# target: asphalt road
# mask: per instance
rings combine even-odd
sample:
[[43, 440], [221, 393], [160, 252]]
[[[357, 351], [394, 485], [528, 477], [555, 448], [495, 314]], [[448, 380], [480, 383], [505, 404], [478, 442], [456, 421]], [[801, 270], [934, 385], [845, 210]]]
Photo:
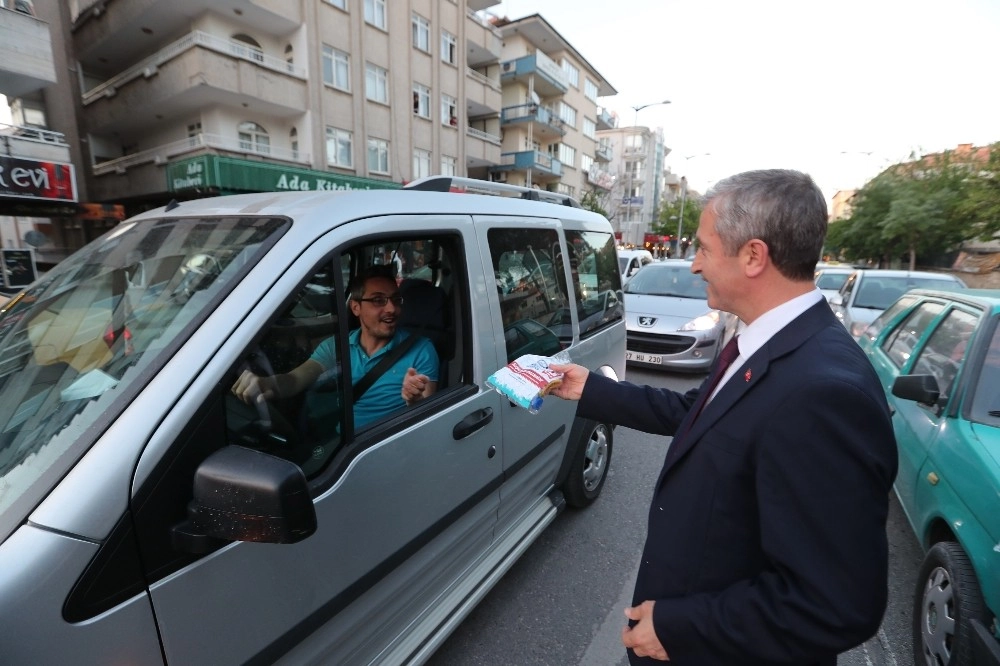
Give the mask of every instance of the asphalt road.
[[[590, 508], [580, 511], [568, 509], [550, 526], [427, 663], [432, 666], [627, 666], [620, 638], [624, 608], [630, 604], [632, 587], [645, 534], [646, 513], [656, 476], [662, 462], [664, 439], [620, 427], [615, 433], [610, 475], [600, 498]], [[921, 557], [919, 547], [894, 497], [888, 530], [891, 550], [890, 604], [878, 635], [838, 659], [839, 666], [907, 666], [911, 665], [910, 610], [914, 581]], [[686, 390], [704, 378], [628, 369], [628, 380]]]

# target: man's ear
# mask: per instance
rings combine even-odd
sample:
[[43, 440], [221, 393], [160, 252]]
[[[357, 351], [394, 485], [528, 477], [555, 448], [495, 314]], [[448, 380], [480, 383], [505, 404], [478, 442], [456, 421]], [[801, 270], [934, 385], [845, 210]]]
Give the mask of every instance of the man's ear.
[[766, 243], [759, 239], [752, 239], [742, 247], [741, 253], [745, 269], [745, 272], [748, 277], [755, 277], [761, 274], [766, 266], [769, 262], [769, 249]]
[[352, 313], [355, 317], [360, 317], [361, 303], [351, 297], [348, 302], [349, 302], [350, 309]]

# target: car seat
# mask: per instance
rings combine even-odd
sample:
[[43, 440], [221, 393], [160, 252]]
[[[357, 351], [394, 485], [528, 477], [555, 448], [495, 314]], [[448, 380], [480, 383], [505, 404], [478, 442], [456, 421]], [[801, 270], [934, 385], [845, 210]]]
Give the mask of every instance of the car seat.
[[402, 280], [398, 288], [404, 300], [403, 311], [400, 320], [400, 325], [411, 333], [427, 337], [433, 344], [438, 354], [441, 366], [439, 373], [439, 390], [448, 382], [447, 365], [454, 355], [454, 334], [452, 330], [448, 296], [443, 289], [425, 280], [412, 278]]

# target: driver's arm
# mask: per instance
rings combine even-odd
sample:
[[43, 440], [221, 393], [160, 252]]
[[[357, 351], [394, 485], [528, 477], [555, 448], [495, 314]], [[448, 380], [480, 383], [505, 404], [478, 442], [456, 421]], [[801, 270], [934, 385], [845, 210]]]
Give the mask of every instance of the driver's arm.
[[259, 376], [246, 369], [238, 378], [232, 389], [234, 395], [247, 404], [259, 403], [277, 398], [294, 396], [308, 389], [317, 380], [324, 370], [320, 363], [312, 359], [308, 359], [304, 362], [289, 372], [270, 376]]

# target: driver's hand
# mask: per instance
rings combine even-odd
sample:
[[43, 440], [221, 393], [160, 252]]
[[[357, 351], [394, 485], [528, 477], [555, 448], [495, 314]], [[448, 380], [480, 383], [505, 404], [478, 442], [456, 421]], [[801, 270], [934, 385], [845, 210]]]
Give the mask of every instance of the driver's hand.
[[238, 378], [231, 390], [236, 397], [248, 405], [261, 404], [276, 397], [273, 379], [269, 377], [260, 377], [248, 370], [244, 370]]

